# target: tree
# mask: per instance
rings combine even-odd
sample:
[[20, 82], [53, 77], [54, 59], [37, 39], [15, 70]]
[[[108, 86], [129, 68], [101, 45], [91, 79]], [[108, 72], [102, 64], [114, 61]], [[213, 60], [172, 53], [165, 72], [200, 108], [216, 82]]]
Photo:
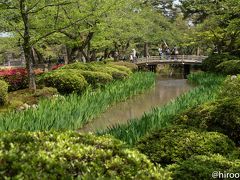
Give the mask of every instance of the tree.
[[75, 2], [74, 1], [58, 0], [47, 0], [49, 1], [33, 0], [30, 1], [26, 0], [0, 0], [0, 31], [4, 32], [8, 32], [14, 35], [19, 37], [22, 45], [25, 57], [27, 70], [29, 79], [29, 88], [35, 90], [36, 88], [34, 73], [32, 67], [32, 63], [33, 59], [31, 54], [31, 50], [34, 45], [38, 43], [57, 32], [68, 28], [72, 25], [80, 22], [83, 19], [78, 19], [74, 21], [67, 24], [63, 24], [59, 23], [61, 21], [60, 12], [64, 11], [63, 7], [67, 6]]

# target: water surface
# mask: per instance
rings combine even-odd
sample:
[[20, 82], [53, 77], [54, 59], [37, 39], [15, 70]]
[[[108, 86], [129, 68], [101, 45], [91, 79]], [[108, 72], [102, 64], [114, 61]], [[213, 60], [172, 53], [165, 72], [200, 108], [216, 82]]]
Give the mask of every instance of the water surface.
[[103, 130], [116, 124], [121, 124], [125, 123], [129, 120], [135, 118], [140, 118], [145, 112], [149, 112], [152, 108], [161, 106], [185, 92], [191, 89], [191, 86], [187, 83], [185, 79], [177, 79], [166, 77], [168, 78], [159, 76], [156, 81], [156, 84], [154, 88], [148, 91], [143, 94], [138, 95], [128, 100], [116, 104], [111, 107], [99, 117], [93, 120], [84, 126], [79, 132], [95, 132], [98, 130]]

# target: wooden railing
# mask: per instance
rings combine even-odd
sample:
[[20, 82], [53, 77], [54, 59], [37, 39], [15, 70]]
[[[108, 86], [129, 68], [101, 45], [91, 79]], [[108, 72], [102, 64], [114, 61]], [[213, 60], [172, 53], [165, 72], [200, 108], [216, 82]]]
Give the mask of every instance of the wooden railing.
[[162, 62], [173, 61], [183, 62], [184, 63], [185, 61], [189, 62], [193, 61], [191, 62], [196, 62], [200, 63], [206, 58], [208, 57], [206, 56], [189, 55], [171, 55], [167, 56], [165, 55], [161, 57], [159, 56], [151, 56], [147, 57], [139, 58], [135, 60], [135, 63], [154, 62], [158, 61]]

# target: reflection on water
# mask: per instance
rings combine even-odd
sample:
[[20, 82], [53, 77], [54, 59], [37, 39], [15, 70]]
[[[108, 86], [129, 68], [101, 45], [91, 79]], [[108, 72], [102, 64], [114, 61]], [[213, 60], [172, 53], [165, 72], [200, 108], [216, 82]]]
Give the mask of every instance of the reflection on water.
[[143, 94], [134, 97], [124, 102], [121, 102], [115, 105], [110, 108], [104, 113], [99, 117], [93, 120], [84, 126], [79, 132], [95, 132], [98, 130], [103, 130], [113, 125], [118, 124], [126, 123], [129, 119], [138, 118], [142, 116], [146, 112], [150, 112], [153, 107], [157, 107], [165, 104], [171, 100], [175, 98], [181, 94], [189, 90], [192, 86], [188, 85], [185, 79], [178, 79], [158, 77], [156, 81], [156, 86], [149, 91]]

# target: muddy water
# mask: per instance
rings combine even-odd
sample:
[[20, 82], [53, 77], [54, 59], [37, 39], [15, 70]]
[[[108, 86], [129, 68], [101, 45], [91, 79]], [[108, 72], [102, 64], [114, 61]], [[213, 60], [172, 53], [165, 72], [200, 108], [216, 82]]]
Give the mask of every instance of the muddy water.
[[129, 119], [138, 118], [142, 116], [146, 112], [150, 112], [153, 107], [157, 107], [163, 105], [185, 92], [192, 88], [187, 83], [185, 79], [180, 79], [168, 78], [159, 76], [156, 81], [155, 87], [144, 94], [138, 95], [126, 101], [118, 103], [110, 108], [104, 113], [99, 117], [93, 120], [84, 126], [79, 132], [95, 132], [98, 130], [103, 130], [116, 124], [121, 124], [126, 123]]

